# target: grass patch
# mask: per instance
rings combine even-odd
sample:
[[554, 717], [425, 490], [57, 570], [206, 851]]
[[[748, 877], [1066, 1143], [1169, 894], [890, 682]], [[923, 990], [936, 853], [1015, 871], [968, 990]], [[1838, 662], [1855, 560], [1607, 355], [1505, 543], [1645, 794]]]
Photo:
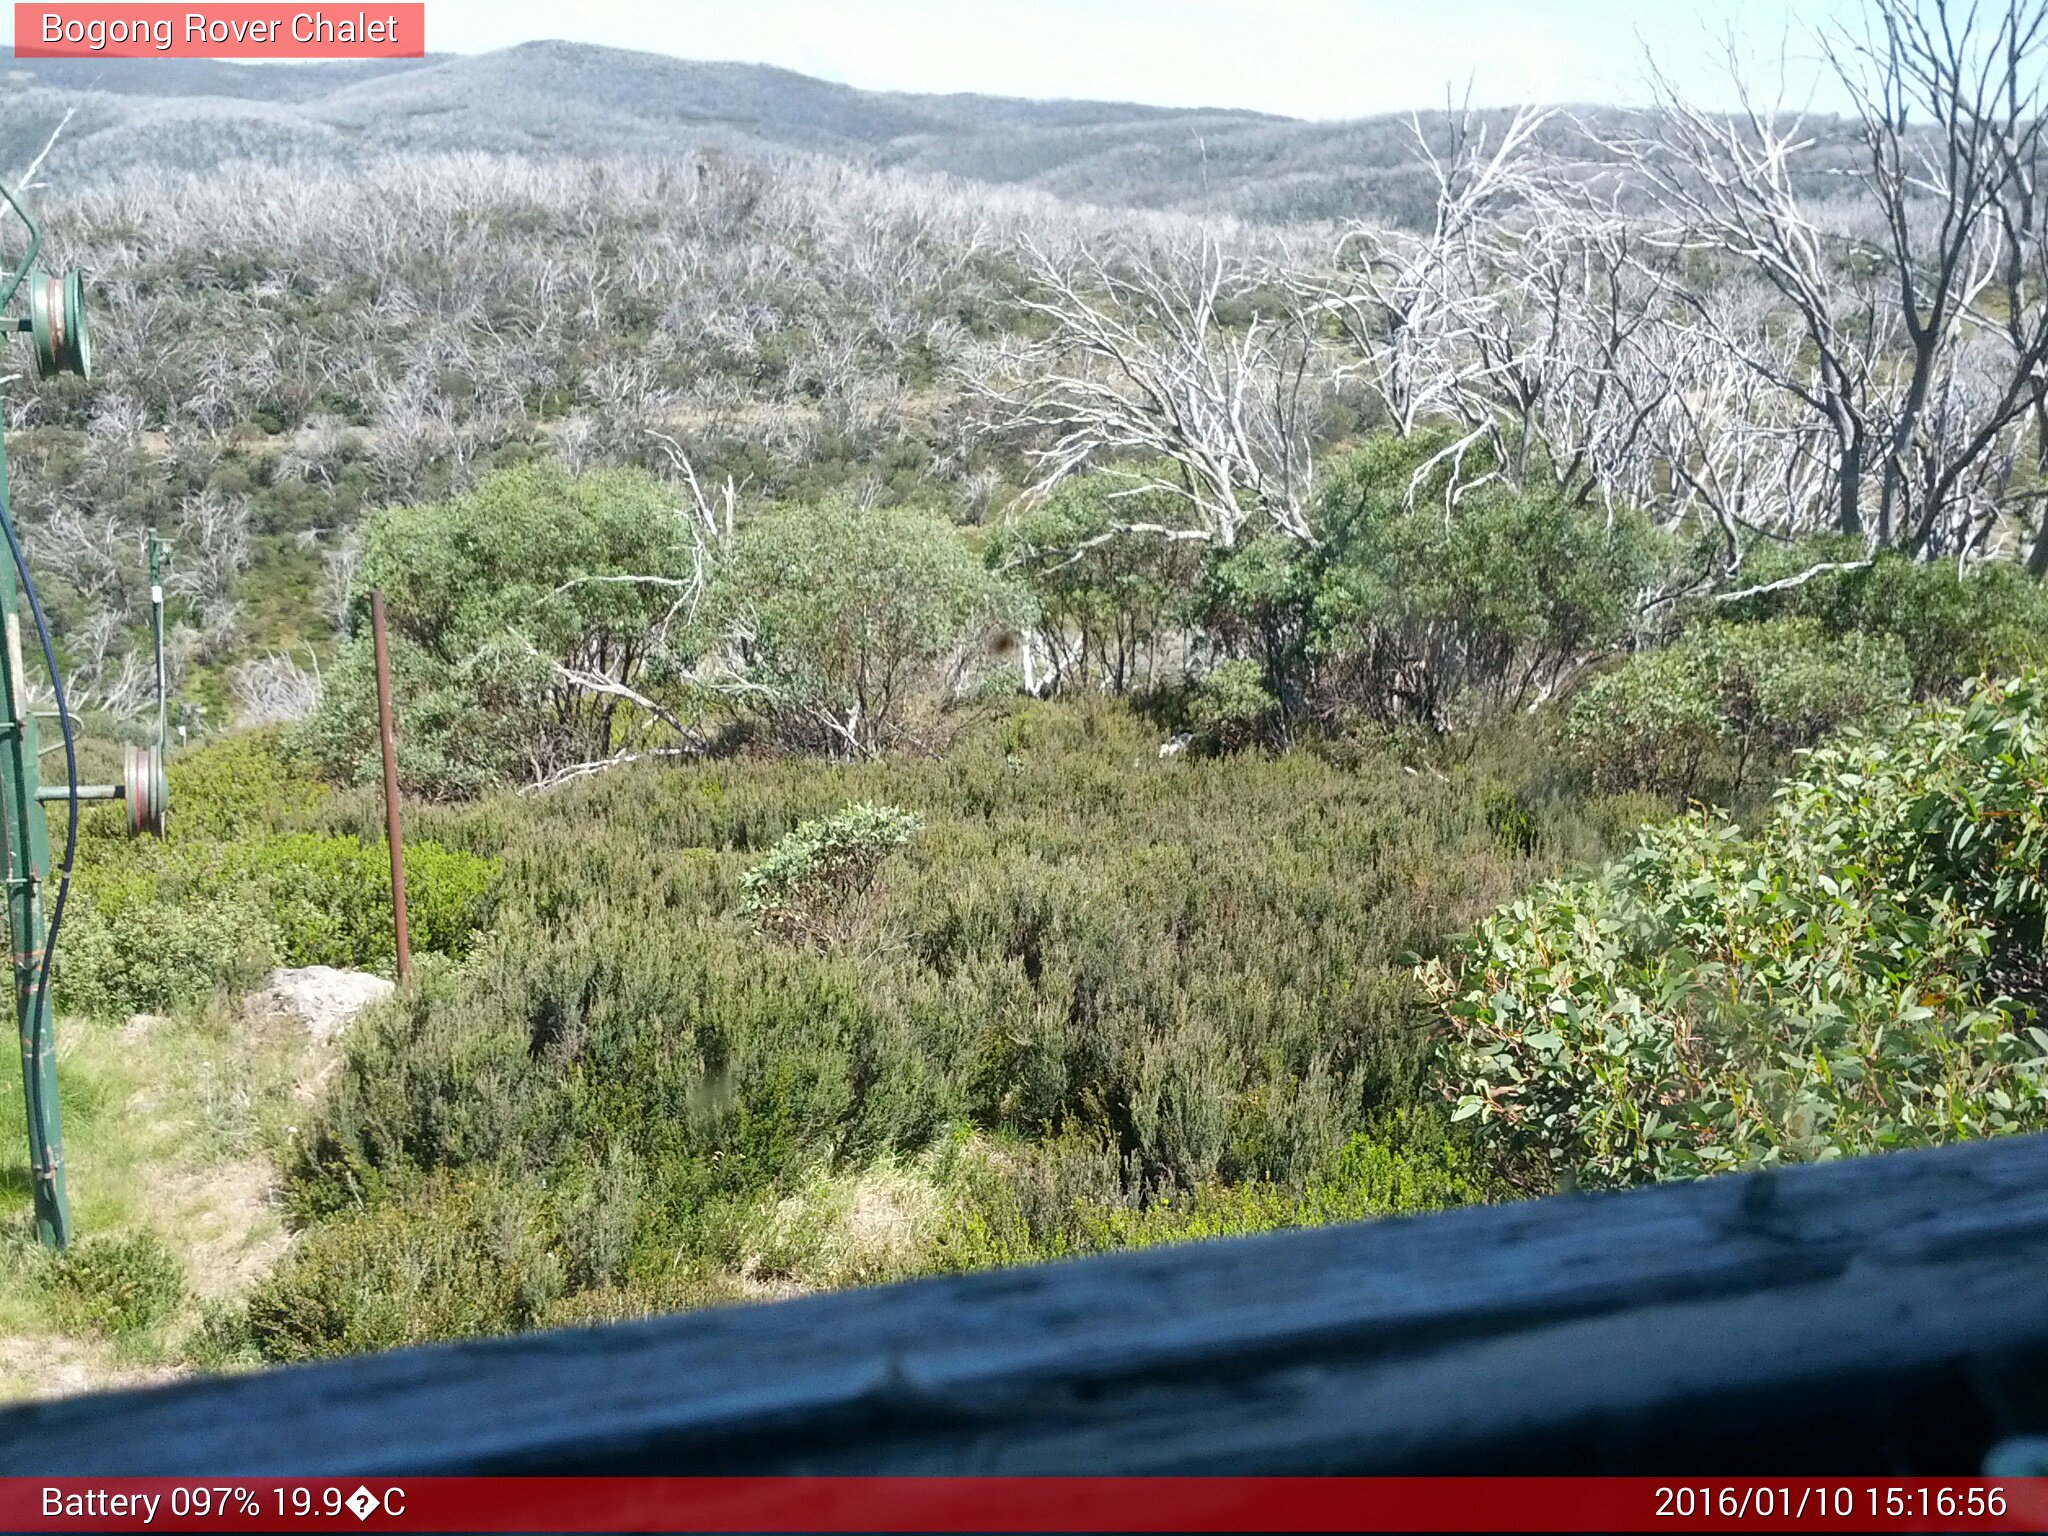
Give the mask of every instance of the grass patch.
[[63, 1256], [45, 1252], [33, 1240], [19, 1059], [12, 1051], [0, 1066], [0, 1124], [16, 1128], [16, 1140], [0, 1146], [0, 1186], [5, 1188], [6, 1214], [0, 1218], [0, 1397], [38, 1396], [161, 1378], [193, 1367], [218, 1368], [251, 1357], [233, 1320], [242, 1294], [284, 1253], [290, 1239], [278, 1198], [276, 1168], [300, 1131], [320, 1058], [304, 1037], [274, 1029], [256, 1031], [221, 1009], [157, 1019], [137, 1028], [67, 1018], [58, 1025], [60, 1089], [74, 1244]]

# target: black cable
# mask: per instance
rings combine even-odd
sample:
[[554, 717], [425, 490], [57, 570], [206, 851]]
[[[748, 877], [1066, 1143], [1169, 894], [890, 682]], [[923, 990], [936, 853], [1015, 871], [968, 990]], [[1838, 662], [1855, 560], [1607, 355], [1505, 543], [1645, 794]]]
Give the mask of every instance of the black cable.
[[[76, 847], [79, 819], [79, 787], [74, 732], [51, 636], [33, 579], [10, 517], [0, 514], [0, 523], [31, 612], [53, 688], [66, 759], [68, 817], [64, 853], [56, 897], [53, 902], [42, 953], [33, 1015], [34, 1047], [39, 1052], [44, 1046], [45, 1008], [50, 982], [52, 961], [67, 898]], [[41, 1105], [37, 1103], [37, 1124], [41, 1124]], [[26, 696], [25, 678], [22, 693]]]
[[29, 243], [26, 252], [0, 296], [0, 308], [11, 302], [34, 263], [40, 250], [42, 237], [39, 225], [17, 198], [12, 189], [0, 182], [0, 197], [22, 221], [29, 231]]

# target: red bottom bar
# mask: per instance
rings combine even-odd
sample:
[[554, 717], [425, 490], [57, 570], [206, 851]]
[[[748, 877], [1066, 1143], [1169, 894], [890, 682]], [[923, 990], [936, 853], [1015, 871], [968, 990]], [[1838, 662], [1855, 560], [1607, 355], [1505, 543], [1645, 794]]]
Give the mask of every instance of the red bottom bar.
[[2048, 1532], [2048, 1479], [1416, 1478], [456, 1478], [286, 1479], [244, 1478], [0, 1478], [0, 1528], [11, 1531], [154, 1531], [799, 1532], [1320, 1532], [1772, 1530]]

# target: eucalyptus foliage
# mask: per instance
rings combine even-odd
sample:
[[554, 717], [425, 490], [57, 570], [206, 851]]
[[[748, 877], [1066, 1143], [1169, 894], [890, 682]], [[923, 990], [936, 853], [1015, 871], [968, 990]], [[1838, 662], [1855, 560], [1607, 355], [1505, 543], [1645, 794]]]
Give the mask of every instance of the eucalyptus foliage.
[[785, 744], [865, 756], [890, 747], [930, 747], [939, 743], [946, 708], [969, 692], [1032, 615], [1029, 597], [1020, 586], [985, 567], [945, 521], [912, 510], [830, 504], [772, 509], [741, 531], [722, 569], [715, 610], [739, 680], [737, 701]]
[[1046, 673], [1040, 687], [1103, 687], [1119, 693], [1163, 681], [1189, 642], [1190, 611], [1203, 563], [1202, 545], [1173, 533], [1185, 521], [1167, 496], [1155, 490], [1135, 490], [1117, 477], [1087, 474], [1065, 482], [1044, 501], [1023, 511], [999, 531], [988, 552], [991, 565], [1023, 577], [1038, 603], [1037, 634], [1047, 653]]
[[[1292, 715], [1334, 720], [1357, 715], [1385, 722], [1413, 721], [1441, 731], [1486, 713], [1538, 702], [1631, 636], [1639, 595], [1659, 571], [1660, 543], [1641, 515], [1582, 505], [1557, 490], [1522, 490], [1497, 481], [1454, 488], [1441, 433], [1378, 439], [1330, 465], [1317, 487], [1315, 544], [1263, 536], [1218, 557], [1207, 571], [1197, 612], [1213, 641], [1261, 663], [1267, 687]], [[1482, 474], [1484, 453], [1475, 449], [1467, 473]]]
[[1567, 716], [1566, 747], [1579, 764], [1607, 786], [1679, 793], [1739, 790], [1758, 768], [1783, 770], [1791, 753], [1848, 724], [1862, 723], [1908, 699], [1913, 672], [1902, 643], [1893, 635], [1855, 632], [1830, 637], [1814, 619], [1788, 618], [1749, 624], [1714, 624], [1691, 630], [1669, 647], [1637, 654], [1579, 690]]
[[322, 705], [302, 736], [324, 773], [340, 781], [370, 781], [379, 770], [368, 593], [385, 592], [398, 709], [401, 777], [412, 791], [445, 797], [501, 781], [542, 779], [584, 761], [603, 758], [656, 725], [651, 696], [674, 684], [685, 661], [706, 555], [674, 497], [644, 473], [612, 470], [575, 477], [542, 465], [504, 472], [446, 503], [388, 509], [369, 522], [363, 556], [350, 589], [349, 632], [329, 676]]
[[2040, 1128], [2048, 1124], [2048, 1035], [2035, 1020], [2046, 997], [2006, 995], [2003, 977], [2037, 975], [2043, 940], [2043, 859], [2048, 856], [2048, 681], [2039, 673], [1979, 689], [1966, 705], [1925, 707], [1896, 729], [1849, 733], [1810, 753], [1755, 836], [1704, 811], [1644, 833], [1635, 851], [1593, 877], [1555, 881], [1490, 916], [1450, 960], [1422, 968], [1449, 1024], [1438, 1084], [1503, 1163], [1527, 1182], [1606, 1187]]
[[1736, 601], [1711, 604], [1716, 616], [1744, 620], [1778, 617], [1807, 619], [1835, 638], [1859, 633], [1896, 640], [1910, 670], [1914, 698], [1959, 697], [1982, 675], [2008, 676], [2048, 660], [2048, 591], [2014, 561], [1988, 560], [1962, 566], [1953, 561], [1917, 562], [1892, 553], [1870, 559], [1860, 538], [1817, 537], [1786, 544], [1760, 543], [1744, 563], [1742, 582], [1763, 588], [1830, 565], [1814, 578]]

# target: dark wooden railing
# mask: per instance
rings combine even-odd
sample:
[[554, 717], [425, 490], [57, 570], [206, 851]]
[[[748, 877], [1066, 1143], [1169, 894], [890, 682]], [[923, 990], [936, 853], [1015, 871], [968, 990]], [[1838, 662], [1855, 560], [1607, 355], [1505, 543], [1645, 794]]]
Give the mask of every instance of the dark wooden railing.
[[1602, 1197], [1578, 1197], [1206, 1244], [691, 1314], [605, 1328], [475, 1342], [32, 1405], [0, 1413], [0, 1472], [12, 1474], [881, 1473], [1974, 1472], [1994, 1442], [2048, 1429], [2048, 1137], [2026, 1137]]

